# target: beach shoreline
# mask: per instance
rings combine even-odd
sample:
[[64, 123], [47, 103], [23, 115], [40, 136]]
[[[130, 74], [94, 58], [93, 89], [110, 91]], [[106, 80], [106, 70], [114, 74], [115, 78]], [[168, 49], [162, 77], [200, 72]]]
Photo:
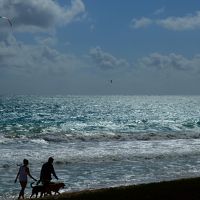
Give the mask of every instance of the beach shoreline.
[[191, 200], [195, 200], [200, 199], [200, 177], [195, 178], [188, 178], [175, 180], [158, 182], [126, 186], [113, 187], [107, 188], [87, 190], [76, 192], [65, 192], [60, 195], [53, 196], [49, 196], [41, 199], [57, 199], [66, 200], [64, 199], [71, 200], [101, 200], [99, 199], [108, 200], [112, 199], [119, 200], [125, 200], [129, 199], [140, 200], [154, 200], [158, 199], [167, 200], [175, 200], [179, 199], [184, 200], [188, 199]]

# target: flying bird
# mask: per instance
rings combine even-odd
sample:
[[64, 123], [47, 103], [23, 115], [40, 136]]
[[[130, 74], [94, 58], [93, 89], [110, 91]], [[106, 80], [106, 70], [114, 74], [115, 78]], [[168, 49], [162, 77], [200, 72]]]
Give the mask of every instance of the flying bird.
[[4, 16], [0, 16], [0, 18], [5, 19], [9, 22], [9, 23], [12, 28], [12, 23], [10, 19]]

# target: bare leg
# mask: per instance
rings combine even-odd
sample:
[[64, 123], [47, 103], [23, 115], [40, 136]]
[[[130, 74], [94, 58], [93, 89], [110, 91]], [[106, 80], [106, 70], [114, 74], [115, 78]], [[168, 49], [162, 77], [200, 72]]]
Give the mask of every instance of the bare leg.
[[24, 200], [24, 193], [27, 183], [28, 182], [20, 182], [21, 187], [21, 191], [20, 191], [18, 199], [20, 199], [22, 197]]

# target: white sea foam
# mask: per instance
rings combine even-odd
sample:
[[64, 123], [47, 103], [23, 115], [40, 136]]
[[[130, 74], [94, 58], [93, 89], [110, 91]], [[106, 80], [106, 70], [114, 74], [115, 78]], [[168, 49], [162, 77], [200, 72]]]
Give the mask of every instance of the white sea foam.
[[32, 139], [31, 142], [39, 144], [43, 144], [47, 145], [49, 143], [43, 139]]
[[0, 144], [5, 144], [13, 142], [13, 139], [8, 138], [4, 138], [6, 137], [0, 135]]
[[28, 142], [20, 144], [16, 144], [21, 151], [11, 151], [14, 150], [15, 146], [9, 149], [5, 148], [1, 145], [1, 159], [12, 163], [14, 157], [16, 163], [18, 163], [22, 160], [25, 155], [29, 157], [29, 159], [39, 163], [41, 162], [50, 156], [54, 156], [57, 160], [57, 163], [82, 163], [87, 162], [94, 163], [99, 162], [122, 161], [126, 160], [131, 161], [143, 159], [161, 159], [166, 158], [183, 156], [200, 155], [200, 139], [192, 139], [188, 140], [182, 139], [177, 140], [147, 141], [124, 141], [102, 142], [87, 142], [67, 143], [53, 144], [49, 145], [45, 141], [37, 140], [32, 140]]

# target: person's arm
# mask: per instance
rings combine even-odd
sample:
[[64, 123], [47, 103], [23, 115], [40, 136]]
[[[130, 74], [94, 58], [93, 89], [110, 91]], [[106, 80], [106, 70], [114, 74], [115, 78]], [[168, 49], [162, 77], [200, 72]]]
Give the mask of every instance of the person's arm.
[[55, 172], [53, 165], [52, 166], [52, 173], [54, 177], [58, 180], [58, 178]]
[[26, 171], [28, 176], [34, 180], [37, 181], [30, 173], [29, 168], [27, 166]]
[[15, 183], [16, 183], [19, 176], [19, 170], [15, 179]]

